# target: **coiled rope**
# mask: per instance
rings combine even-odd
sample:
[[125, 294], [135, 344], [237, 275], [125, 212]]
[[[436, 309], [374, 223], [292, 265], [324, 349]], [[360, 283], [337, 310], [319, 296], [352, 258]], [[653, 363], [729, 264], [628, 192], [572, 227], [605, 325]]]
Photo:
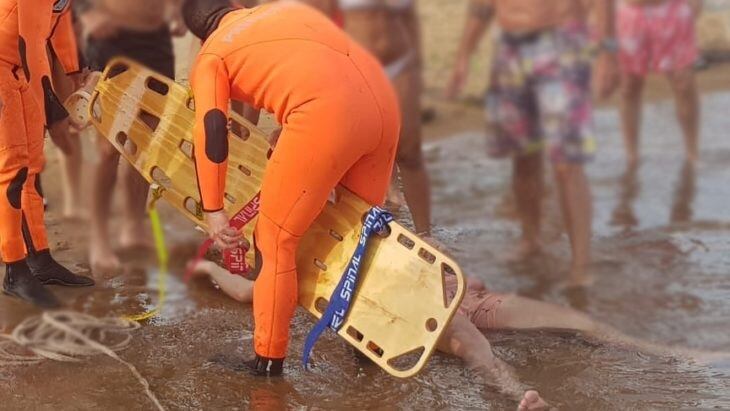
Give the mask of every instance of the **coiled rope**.
[[64, 362], [78, 362], [85, 358], [100, 354], [106, 355], [126, 366], [143, 387], [146, 395], [154, 404], [158, 410], [165, 410], [150, 388], [149, 382], [142, 376], [135, 366], [119, 357], [117, 353], [127, 348], [132, 341], [132, 332], [140, 328], [140, 321], [145, 321], [159, 314], [164, 304], [166, 291], [166, 279], [169, 259], [164, 237], [164, 232], [155, 204], [162, 196], [164, 188], [153, 186], [152, 198], [148, 209], [156, 248], [159, 267], [158, 278], [158, 306], [149, 311], [136, 315], [121, 317], [99, 318], [81, 313], [69, 311], [55, 311], [28, 318], [15, 327], [11, 334], [0, 334], [0, 367], [14, 365], [28, 365], [35, 364], [47, 359]]
[[0, 334], [0, 366], [36, 364], [46, 359], [65, 362], [78, 362], [85, 358], [100, 354], [106, 355], [126, 366], [143, 387], [146, 394], [159, 410], [165, 410], [150, 388], [149, 383], [139, 372], [135, 366], [119, 357], [117, 353], [128, 347], [132, 338], [132, 332], [140, 327], [139, 322], [118, 318], [100, 318], [76, 312], [66, 311], [52, 311], [28, 318], [15, 327], [11, 334]]

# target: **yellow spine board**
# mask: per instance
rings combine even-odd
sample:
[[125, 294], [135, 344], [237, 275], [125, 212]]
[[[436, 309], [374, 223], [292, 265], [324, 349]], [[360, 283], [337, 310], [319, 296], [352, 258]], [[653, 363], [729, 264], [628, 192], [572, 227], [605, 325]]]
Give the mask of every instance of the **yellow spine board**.
[[[460, 268], [454, 261], [397, 223], [392, 223], [389, 237], [373, 239], [362, 267], [359, 289], [351, 305], [351, 310], [339, 335], [392, 375], [405, 378], [415, 375], [424, 367], [463, 298], [464, 282]], [[109, 63], [91, 98], [89, 113], [94, 125], [148, 181], [164, 187], [163, 198], [197, 224], [204, 226], [192, 152], [193, 102], [186, 88], [130, 60], [118, 58]], [[335, 203], [329, 203], [302, 240], [297, 255], [297, 267], [299, 279], [299, 304], [316, 317], [320, 317], [349, 260], [358, 240], [362, 218], [370, 206], [343, 187], [338, 187]], [[237, 114], [231, 114], [228, 175], [225, 208], [230, 215], [238, 211], [259, 192], [270, 151], [265, 134]], [[448, 303], [443, 280], [448, 275], [457, 276], [456, 297]], [[255, 222], [244, 229], [244, 234], [250, 242]]]

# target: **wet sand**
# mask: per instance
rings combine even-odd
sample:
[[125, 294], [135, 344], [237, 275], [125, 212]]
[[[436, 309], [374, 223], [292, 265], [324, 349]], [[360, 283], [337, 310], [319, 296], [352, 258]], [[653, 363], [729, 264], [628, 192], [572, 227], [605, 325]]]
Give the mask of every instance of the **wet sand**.
[[[465, 103], [435, 103], [438, 89], [428, 89], [439, 117], [427, 127], [426, 153], [433, 180], [435, 235], [450, 248], [467, 274], [483, 278], [491, 288], [575, 307], [633, 336], [692, 348], [730, 351], [730, 212], [730, 143], [729, 92], [704, 93], [702, 160], [693, 172], [682, 165], [682, 143], [665, 86], [656, 82], [646, 109], [642, 148], [644, 161], [638, 171], [625, 170], [616, 110], [610, 105], [600, 110], [596, 119], [600, 145], [596, 161], [588, 167], [595, 200], [594, 273], [597, 285], [584, 292], [564, 293], [557, 286], [569, 264], [568, 240], [560, 233], [560, 214], [552, 194], [547, 200], [544, 236], [548, 252], [546, 257], [518, 265], [500, 264], [499, 256], [519, 234], [509, 207], [504, 207], [510, 172], [509, 162], [489, 160], [484, 154], [482, 113], [474, 91]], [[396, 380], [373, 366], [359, 365], [350, 348], [329, 332], [322, 338], [314, 353], [315, 369], [305, 373], [298, 364], [303, 341], [314, 322], [300, 309], [292, 325], [292, 341], [286, 379], [261, 381], [208, 360], [221, 353], [244, 357], [251, 354], [252, 309], [229, 300], [203, 280], [188, 287], [178, 280], [183, 267], [176, 265], [168, 284], [168, 300], [161, 314], [137, 331], [131, 347], [120, 355], [135, 365], [150, 382], [152, 388], [167, 409], [513, 409], [516, 403], [480, 381], [456, 359], [437, 354], [422, 374], [410, 380]], [[489, 332], [488, 336], [498, 355], [514, 367], [523, 382], [539, 390], [549, 402], [561, 409], [592, 410], [730, 408], [730, 364], [709, 366], [683, 360], [663, 358], [596, 343], [573, 334], [546, 332]], [[153, 409], [141, 388], [125, 367], [101, 356], [79, 363], [46, 362], [29, 367], [0, 367], [1, 410]], [[156, 267], [152, 253], [124, 252], [125, 272], [90, 289], [71, 290], [52, 287], [73, 309], [101, 316], [136, 313], [156, 303]], [[43, 180], [49, 197], [48, 226], [56, 256], [71, 267], [86, 273], [87, 223], [64, 221], [59, 216], [61, 203], [54, 149], [48, 145], [49, 164]], [[201, 238], [183, 218], [162, 204], [163, 218], [175, 262], [182, 262]], [[0, 295], [0, 329], [6, 332], [35, 310], [21, 302]], [[727, 89], [727, 66], [718, 66], [701, 75], [704, 91]]]

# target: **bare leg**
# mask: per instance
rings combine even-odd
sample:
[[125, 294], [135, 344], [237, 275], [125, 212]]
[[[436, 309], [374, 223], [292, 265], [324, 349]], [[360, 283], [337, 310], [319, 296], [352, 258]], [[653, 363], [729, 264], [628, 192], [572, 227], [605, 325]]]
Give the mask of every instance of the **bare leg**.
[[622, 129], [627, 156], [627, 163], [632, 166], [638, 163], [639, 157], [639, 136], [641, 123], [642, 105], [642, 98], [644, 82], [644, 78], [640, 76], [624, 73], [621, 86], [621, 113]]
[[[519, 382], [510, 366], [494, 356], [489, 342], [483, 334], [463, 315], [457, 313], [439, 341], [438, 349], [443, 352], [460, 357], [470, 369], [477, 372], [488, 383], [495, 383], [501, 391], [518, 401], [525, 400], [526, 387]], [[546, 403], [540, 399], [535, 405], [541, 405], [523, 409], [540, 409], [546, 407]], [[532, 393], [529, 398], [533, 399]], [[529, 400], [530, 405], [534, 403]]]
[[522, 237], [515, 251], [508, 257], [508, 261], [518, 261], [540, 252], [541, 248], [539, 237], [540, 233], [542, 193], [544, 188], [544, 170], [542, 153], [534, 153], [527, 155], [515, 157], [513, 161], [513, 174], [512, 187], [522, 230]]
[[91, 207], [90, 263], [93, 271], [110, 271], [117, 270], [120, 265], [120, 261], [114, 253], [110, 243], [109, 227], [110, 211], [119, 163], [119, 154], [113, 146], [102, 137], [97, 137], [99, 157], [93, 176], [93, 189]]
[[578, 164], [562, 164], [555, 167], [555, 175], [563, 214], [570, 241], [572, 253], [572, 260], [569, 284], [573, 286], [582, 286], [589, 285], [593, 279], [587, 274], [587, 269], [590, 262], [590, 244], [592, 232], [592, 199], [589, 184], [582, 165]]
[[686, 151], [686, 158], [688, 163], [694, 163], [698, 159], [699, 153], [699, 122], [700, 104], [695, 79], [695, 75], [691, 68], [671, 73], [667, 76], [674, 92], [676, 105], [677, 116], [684, 135]]
[[420, 120], [421, 110], [421, 90], [420, 71], [417, 66], [404, 72], [392, 81], [399, 95], [402, 113], [402, 120], [401, 137], [398, 149], [397, 163], [403, 185], [403, 189], [406, 201], [411, 212], [416, 230], [420, 234], [429, 234], [431, 227], [431, 199], [430, 182], [422, 152], [422, 133]]
[[[86, 208], [85, 203], [82, 199], [81, 180], [81, 175], [83, 164], [83, 152], [80, 137], [78, 132], [69, 128], [59, 135], [51, 135], [51, 139], [58, 148], [58, 156], [61, 167], [61, 176], [63, 196], [63, 214], [64, 218], [79, 219], [86, 218]], [[75, 84], [65, 73], [58, 61], [54, 60], [53, 69], [53, 82], [59, 98], [63, 101], [74, 92]]]
[[83, 163], [83, 151], [79, 133], [69, 129], [65, 136], [64, 151], [58, 149], [58, 156], [61, 167], [61, 177], [63, 192], [63, 217], [71, 219], [87, 219], [87, 211], [85, 203], [82, 199], [81, 178]]
[[711, 353], [667, 346], [629, 336], [610, 326], [596, 321], [585, 314], [570, 308], [513, 295], [504, 296], [497, 312], [494, 329], [528, 330], [533, 329], [549, 329], [578, 331], [587, 336], [603, 342], [660, 356], [684, 357], [694, 359], [707, 360], [723, 358], [728, 358], [728, 353]]
[[122, 220], [120, 240], [121, 246], [127, 248], [141, 247], [145, 248], [152, 247], [152, 242], [150, 238], [148, 229], [145, 223], [146, 215], [147, 199], [150, 185], [131, 165], [124, 161], [121, 166], [124, 191], [124, 205], [122, 215]]

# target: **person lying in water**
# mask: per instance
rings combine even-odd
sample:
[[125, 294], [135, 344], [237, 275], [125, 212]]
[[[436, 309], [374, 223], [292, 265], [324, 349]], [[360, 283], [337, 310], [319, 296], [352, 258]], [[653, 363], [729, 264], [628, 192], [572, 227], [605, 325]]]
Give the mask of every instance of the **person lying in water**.
[[[506, 363], [494, 355], [489, 341], [482, 332], [490, 330], [555, 330], [580, 332], [584, 337], [597, 341], [660, 356], [678, 357], [696, 360], [709, 360], [729, 357], [728, 353], [710, 353], [665, 346], [629, 336], [610, 326], [596, 321], [586, 314], [574, 309], [519, 296], [494, 292], [487, 288], [481, 280], [471, 277], [466, 277], [467, 289], [457, 313], [443, 335], [437, 347], [439, 351], [459, 357], [465, 362], [468, 368], [476, 372], [487, 382], [495, 385], [503, 392], [519, 401], [518, 410], [536, 410], [548, 408], [548, 404], [537, 391], [529, 389], [518, 380], [513, 369]], [[198, 276], [208, 276], [225, 294], [242, 303], [251, 303], [253, 299], [253, 282], [231, 273], [211, 261], [201, 261], [194, 266], [193, 272]], [[445, 287], [449, 300], [454, 298], [457, 288], [456, 276], [446, 276]]]

